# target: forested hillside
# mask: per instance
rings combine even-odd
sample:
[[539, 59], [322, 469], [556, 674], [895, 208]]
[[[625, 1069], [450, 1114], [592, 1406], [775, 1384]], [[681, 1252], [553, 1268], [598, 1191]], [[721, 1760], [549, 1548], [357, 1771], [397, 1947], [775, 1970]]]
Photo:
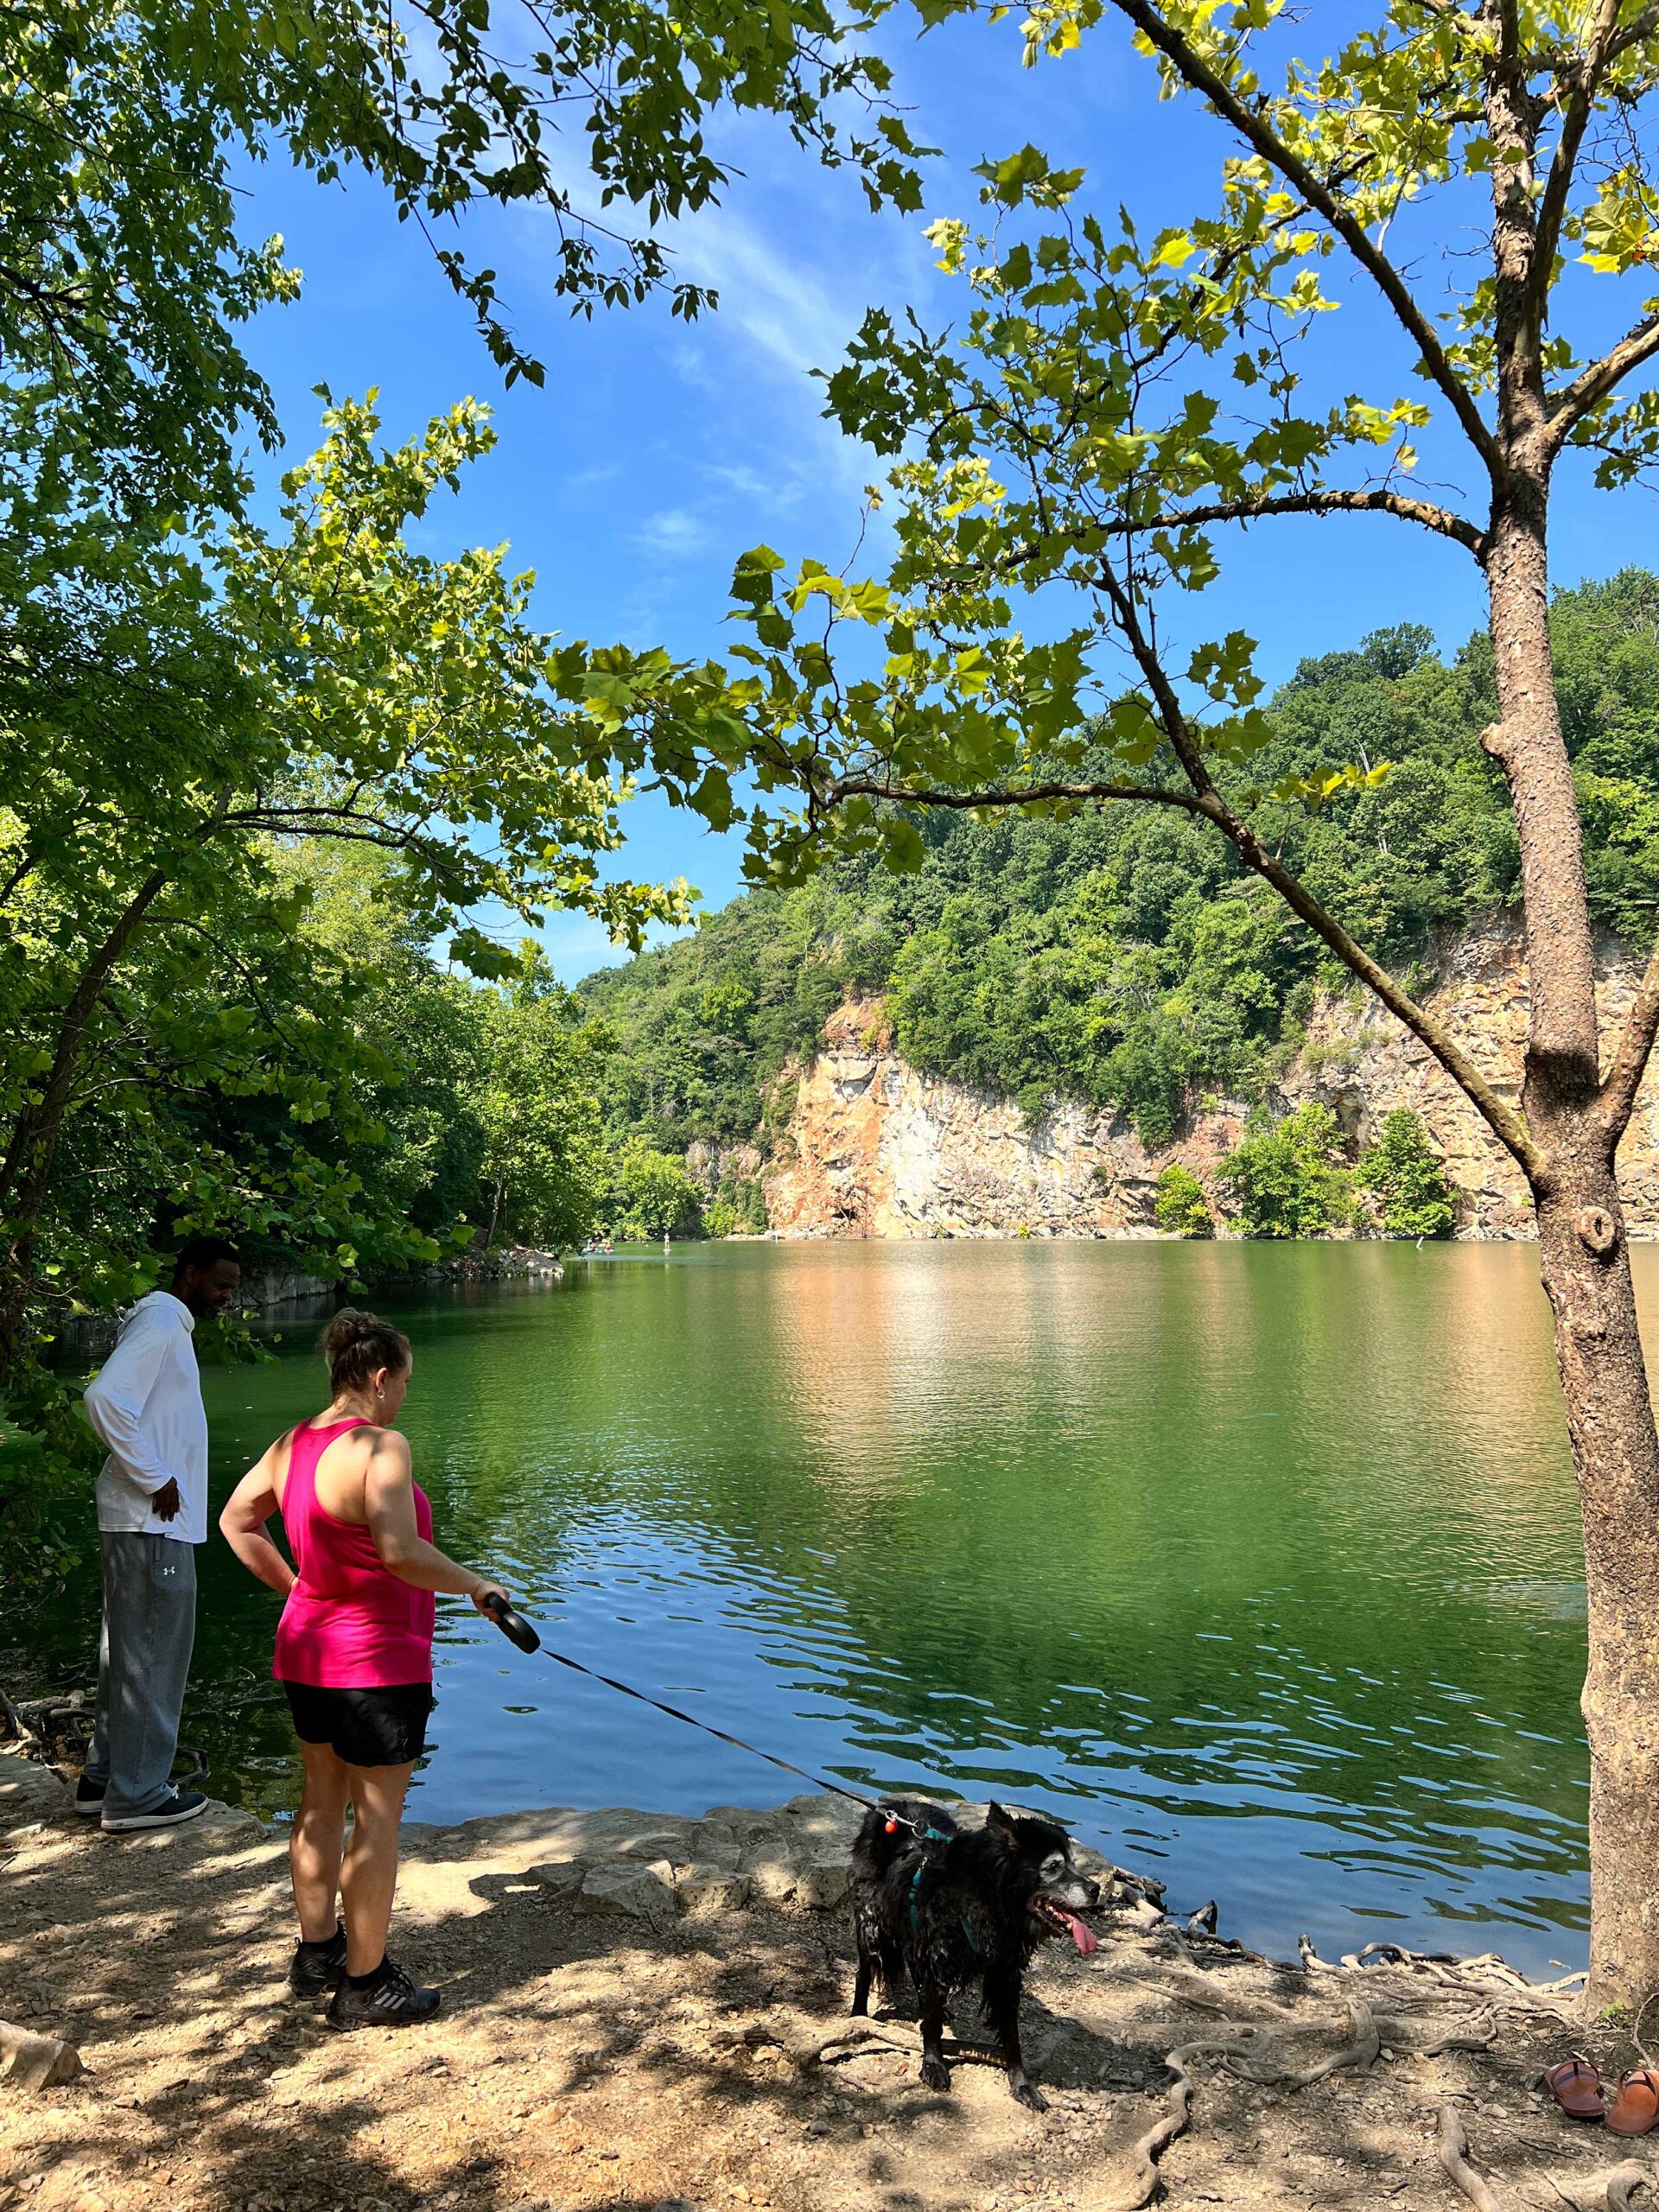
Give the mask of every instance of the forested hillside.
[[[1321, 965], [1319, 944], [1209, 828], [1159, 811], [1106, 809], [1062, 820], [1005, 817], [986, 825], [942, 813], [923, 821], [928, 860], [917, 874], [893, 879], [875, 864], [843, 865], [798, 891], [747, 894], [706, 918], [696, 934], [587, 980], [577, 995], [614, 1036], [601, 1076], [607, 1129], [677, 1152], [692, 1141], [740, 1141], [788, 1106], [771, 1089], [787, 1060], [810, 1050], [824, 1016], [849, 990], [884, 992], [902, 1053], [918, 1068], [1017, 1096], [1032, 1114], [1059, 1096], [1126, 1110], [1149, 1143], [1173, 1135], [1185, 1100], [1212, 1088], [1251, 1094], [1296, 1041]], [[1266, 792], [1291, 772], [1392, 763], [1374, 789], [1339, 791], [1317, 814], [1268, 798], [1255, 818], [1309, 887], [1384, 960], [1408, 970], [1441, 938], [1507, 906], [1516, 892], [1516, 842], [1497, 772], [1478, 741], [1496, 711], [1488, 639], [1480, 632], [1448, 663], [1422, 628], [1376, 630], [1351, 650], [1304, 662], [1271, 704], [1278, 739], [1249, 764], [1249, 785]], [[1592, 909], [1600, 923], [1637, 947], [1651, 943], [1659, 906], [1659, 577], [1635, 569], [1558, 597], [1553, 620], [1560, 691], [1586, 826]]]

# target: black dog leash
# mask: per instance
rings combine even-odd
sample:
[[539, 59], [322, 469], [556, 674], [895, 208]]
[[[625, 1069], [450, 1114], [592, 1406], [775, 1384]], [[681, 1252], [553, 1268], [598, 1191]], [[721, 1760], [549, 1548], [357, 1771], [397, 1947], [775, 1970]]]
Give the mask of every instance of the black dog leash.
[[493, 1597], [484, 1601], [485, 1609], [503, 1633], [525, 1652], [543, 1651], [546, 1656], [664, 1714], [753, 1755], [780, 1769], [884, 1817], [889, 1833], [904, 1825], [920, 1836], [925, 1832], [924, 1825], [898, 1813], [894, 1808], [869, 1799], [823, 1776], [815, 1774], [616, 1680], [544, 1645], [534, 1627], [499, 1597]]

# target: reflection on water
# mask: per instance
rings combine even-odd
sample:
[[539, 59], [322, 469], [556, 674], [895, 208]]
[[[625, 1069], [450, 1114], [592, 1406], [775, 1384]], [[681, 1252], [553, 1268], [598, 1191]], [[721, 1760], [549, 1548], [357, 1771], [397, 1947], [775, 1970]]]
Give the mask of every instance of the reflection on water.
[[[1576, 1712], [1584, 1620], [1574, 1501], [1535, 1254], [1522, 1247], [955, 1245], [704, 1248], [575, 1265], [564, 1287], [445, 1294], [399, 1312], [418, 1349], [406, 1424], [444, 1541], [505, 1576], [556, 1646], [855, 1787], [929, 1786], [1045, 1804], [1119, 1858], [1160, 1865], [1181, 1904], [1218, 1896], [1230, 1929], [1282, 1952], [1302, 1927], [1338, 1949], [1372, 1929], [1429, 1946], [1497, 1947], [1533, 1968], [1582, 1956], [1585, 1758]], [[435, 1755], [417, 1781], [417, 1816], [440, 1820], [552, 1802], [689, 1808], [783, 1793], [776, 1771], [505, 1643], [465, 1608], [443, 1607]], [[259, 1698], [276, 1605], [215, 1555], [205, 1560], [200, 1705], [251, 1694], [255, 1701], [199, 1719], [225, 1786], [270, 1809], [292, 1803], [295, 1776], [284, 1714]], [[277, 1366], [207, 1378], [219, 1485], [318, 1397], [318, 1374], [288, 1345]], [[1643, 1294], [1659, 1294], [1659, 1254], [1637, 1253]]]

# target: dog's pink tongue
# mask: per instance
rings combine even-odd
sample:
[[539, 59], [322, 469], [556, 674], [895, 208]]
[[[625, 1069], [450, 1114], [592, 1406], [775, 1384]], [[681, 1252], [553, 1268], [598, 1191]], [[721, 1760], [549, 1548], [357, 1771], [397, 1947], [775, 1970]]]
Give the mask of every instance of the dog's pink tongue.
[[1098, 1941], [1093, 1930], [1078, 1917], [1069, 1913], [1063, 1913], [1075, 1945], [1080, 1955], [1086, 1956], [1095, 1954], [1098, 1948]]

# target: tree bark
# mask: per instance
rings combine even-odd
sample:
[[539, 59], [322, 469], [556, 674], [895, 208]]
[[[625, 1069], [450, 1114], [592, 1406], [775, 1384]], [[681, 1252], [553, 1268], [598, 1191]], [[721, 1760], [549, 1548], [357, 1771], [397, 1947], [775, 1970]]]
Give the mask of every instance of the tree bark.
[[1616, 1165], [1617, 1135], [1601, 1112], [1593, 939], [1585, 889], [1580, 824], [1557, 703], [1548, 631], [1547, 483], [1522, 480], [1493, 522], [1487, 566], [1500, 719], [1483, 741], [1506, 770], [1521, 849], [1531, 1014], [1522, 1103], [1542, 1163], [1531, 1178], [1543, 1284], [1553, 1310], [1557, 1355], [1582, 1514], [1588, 1607], [1588, 1662], [1582, 1707], [1591, 1755], [1590, 1856], [1592, 1907], [1589, 2004], [1637, 2005], [1659, 1980], [1659, 1445], [1640, 1336]]
[[1588, 1664], [1581, 1705], [1592, 1758], [1589, 1826], [1592, 1917], [1588, 2001], [1594, 2010], [1618, 2002], [1635, 2008], [1659, 1981], [1659, 1446], [1637, 1318], [1627, 1243], [1614, 1169], [1592, 1128], [1577, 1145], [1564, 1138], [1556, 1150], [1556, 1186], [1537, 1203], [1541, 1274], [1554, 1315], [1556, 1346], [1582, 1511], [1588, 1610]]
[[1483, 745], [1503, 766], [1510, 785], [1519, 841], [1531, 1001], [1525, 1103], [1529, 1115], [1589, 1103], [1599, 1081], [1594, 950], [1585, 887], [1581, 827], [1556, 697], [1548, 626], [1548, 580], [1544, 515], [1547, 485], [1521, 484], [1494, 516], [1486, 567], [1499, 720], [1484, 734]]

